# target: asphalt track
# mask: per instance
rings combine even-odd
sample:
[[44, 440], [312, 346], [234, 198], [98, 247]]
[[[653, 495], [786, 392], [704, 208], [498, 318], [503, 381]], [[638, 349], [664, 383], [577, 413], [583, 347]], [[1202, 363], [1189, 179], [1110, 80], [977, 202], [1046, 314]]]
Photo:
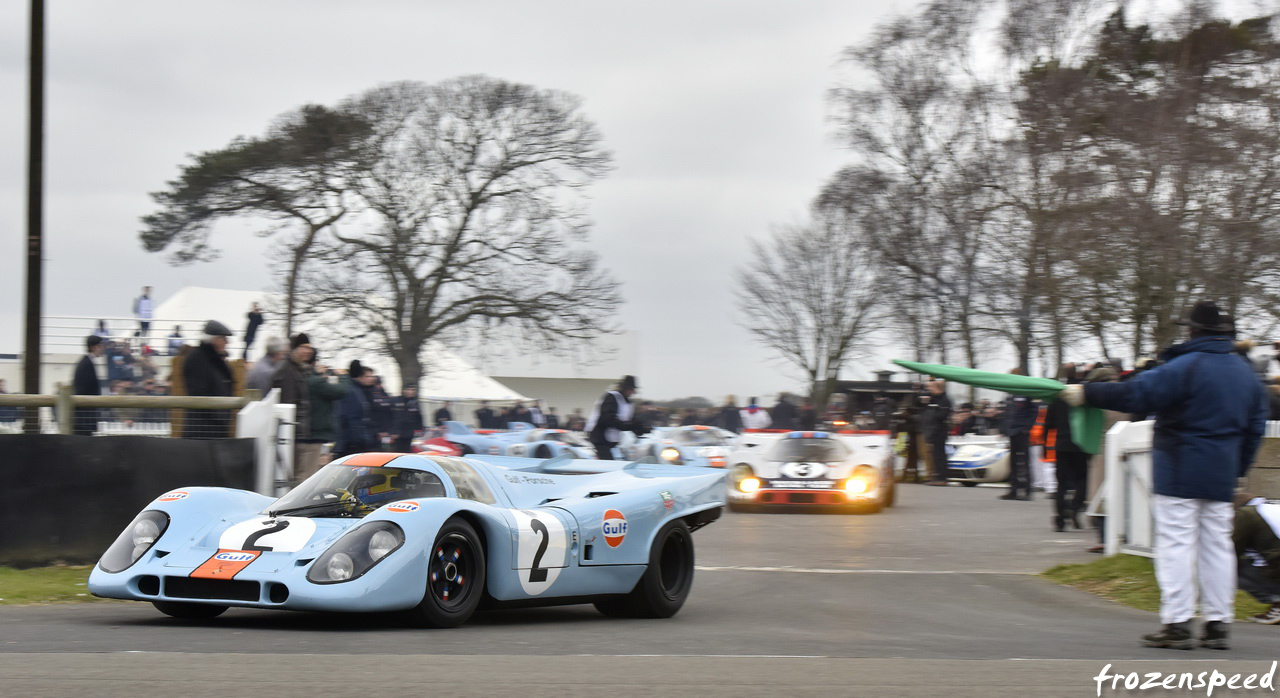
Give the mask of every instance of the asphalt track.
[[[1049, 501], [999, 502], [995, 488], [930, 487], [900, 486], [898, 506], [878, 515], [732, 514], [695, 534], [699, 567], [692, 595], [680, 614], [666, 621], [605, 619], [588, 606], [484, 612], [461, 629], [434, 631], [406, 627], [397, 617], [232, 610], [212, 621], [175, 621], [138, 602], [0, 608], [0, 696], [223, 696], [245, 693], [274, 696], [342, 696], [386, 691], [450, 695], [764, 695], [1097, 696], [1095, 677], [1110, 663], [1110, 674], [1266, 674], [1280, 655], [1280, 627], [1234, 624], [1231, 651], [1142, 649], [1136, 638], [1158, 626], [1156, 615], [1125, 608], [1041, 579], [1036, 574], [1057, 563], [1089, 561], [1093, 531], [1052, 532]], [[1122, 678], [1113, 692], [1106, 680], [1102, 695], [1126, 694]], [[1183, 690], [1175, 695], [1207, 695], [1207, 689]], [[1167, 694], [1158, 688], [1131, 694]]]

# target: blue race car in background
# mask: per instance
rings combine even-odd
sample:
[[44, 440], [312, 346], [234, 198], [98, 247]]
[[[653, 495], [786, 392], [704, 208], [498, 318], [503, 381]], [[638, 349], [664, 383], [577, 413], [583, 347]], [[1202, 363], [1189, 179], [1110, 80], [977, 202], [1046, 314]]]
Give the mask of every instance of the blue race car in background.
[[507, 431], [474, 430], [460, 422], [450, 421], [444, 423], [442, 437], [454, 445], [465, 455], [470, 454], [497, 455], [546, 459], [566, 455], [573, 458], [592, 459], [596, 457], [594, 446], [577, 433], [560, 429], [540, 429], [529, 423], [519, 422], [510, 423]]
[[89, 577], [89, 591], [100, 597], [149, 601], [162, 613], [181, 618], [213, 618], [231, 607], [325, 611], [396, 612], [427, 627], [454, 627], [466, 622], [480, 606], [543, 605], [591, 602], [607, 616], [668, 617], [680, 610], [691, 588], [694, 572], [693, 531], [719, 518], [723, 504], [723, 472], [652, 464], [486, 457], [482, 459], [366, 452], [332, 462], [277, 501], [250, 491], [194, 486], [163, 493], [141, 511], [102, 556]]
[[700, 425], [655, 428], [629, 448], [629, 458], [636, 459], [651, 456], [663, 463], [720, 468], [725, 468], [733, 446], [718, 428]]

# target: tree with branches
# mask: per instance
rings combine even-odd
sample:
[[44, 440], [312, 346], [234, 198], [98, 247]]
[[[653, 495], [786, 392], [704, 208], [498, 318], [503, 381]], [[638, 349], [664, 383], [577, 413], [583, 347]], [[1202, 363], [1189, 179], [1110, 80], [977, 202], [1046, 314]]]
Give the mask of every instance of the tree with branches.
[[871, 244], [855, 220], [831, 212], [803, 225], [779, 227], [765, 241], [751, 240], [752, 261], [734, 273], [741, 323], [760, 343], [806, 375], [815, 404], [825, 405], [842, 368], [852, 359], [866, 353], [868, 339], [883, 321], [884, 294]]

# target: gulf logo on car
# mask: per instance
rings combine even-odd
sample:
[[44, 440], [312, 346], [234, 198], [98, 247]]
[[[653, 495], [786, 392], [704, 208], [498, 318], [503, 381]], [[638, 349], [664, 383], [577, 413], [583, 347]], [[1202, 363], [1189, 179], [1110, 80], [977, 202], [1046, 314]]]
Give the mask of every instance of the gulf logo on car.
[[182, 500], [188, 497], [189, 493], [185, 491], [178, 490], [169, 492], [157, 498], [157, 501], [165, 502]]
[[402, 501], [387, 505], [386, 511], [400, 513], [417, 511], [420, 507], [419, 503], [415, 501]]
[[256, 554], [248, 552], [220, 552], [214, 556], [214, 560], [229, 562], [244, 562], [251, 561], [256, 558]]
[[616, 510], [611, 509], [604, 512], [602, 530], [606, 543], [612, 548], [616, 548], [622, 544], [625, 538], [628, 528], [628, 524], [624, 515], [620, 512]]

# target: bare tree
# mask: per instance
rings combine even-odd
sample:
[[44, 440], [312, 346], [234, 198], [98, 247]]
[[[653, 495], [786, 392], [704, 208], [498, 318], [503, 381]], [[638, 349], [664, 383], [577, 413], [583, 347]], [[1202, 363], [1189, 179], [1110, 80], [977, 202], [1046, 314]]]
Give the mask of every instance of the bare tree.
[[313, 257], [323, 263], [309, 270], [305, 290], [318, 308], [340, 311], [348, 322], [360, 328], [397, 362], [405, 384], [416, 382], [424, 373], [420, 357], [427, 341], [455, 338], [467, 328], [485, 333], [511, 330], [532, 345], [549, 351], [564, 343], [586, 341], [611, 329], [608, 323], [620, 302], [617, 283], [599, 265], [596, 255], [577, 244], [586, 240], [590, 225], [582, 209], [581, 190], [609, 171], [611, 158], [595, 125], [580, 112], [580, 100], [568, 94], [474, 75], [434, 85], [406, 82], [374, 88], [343, 103], [338, 110], [371, 126], [375, 151], [356, 189], [365, 207], [360, 215], [346, 218]]
[[370, 129], [361, 117], [309, 104], [278, 118], [263, 138], [238, 138], [225, 148], [195, 155], [165, 190], [151, 194], [161, 210], [142, 218], [141, 241], [149, 252], [170, 251], [173, 264], [185, 264], [217, 258], [217, 251], [209, 244], [213, 225], [221, 220], [238, 217], [270, 221], [261, 234], [270, 236], [283, 227], [290, 236], [285, 246], [286, 332], [291, 334], [297, 299], [297, 282], [309, 254], [321, 234], [348, 213], [354, 203], [351, 190], [361, 166]]
[[884, 295], [873, 251], [865, 232], [850, 218], [837, 215], [823, 215], [806, 225], [777, 228], [766, 241], [750, 241], [753, 261], [735, 273], [740, 321], [760, 343], [774, 351], [785, 361], [804, 372], [816, 405], [825, 405], [843, 366], [867, 350], [866, 342], [882, 320]]

